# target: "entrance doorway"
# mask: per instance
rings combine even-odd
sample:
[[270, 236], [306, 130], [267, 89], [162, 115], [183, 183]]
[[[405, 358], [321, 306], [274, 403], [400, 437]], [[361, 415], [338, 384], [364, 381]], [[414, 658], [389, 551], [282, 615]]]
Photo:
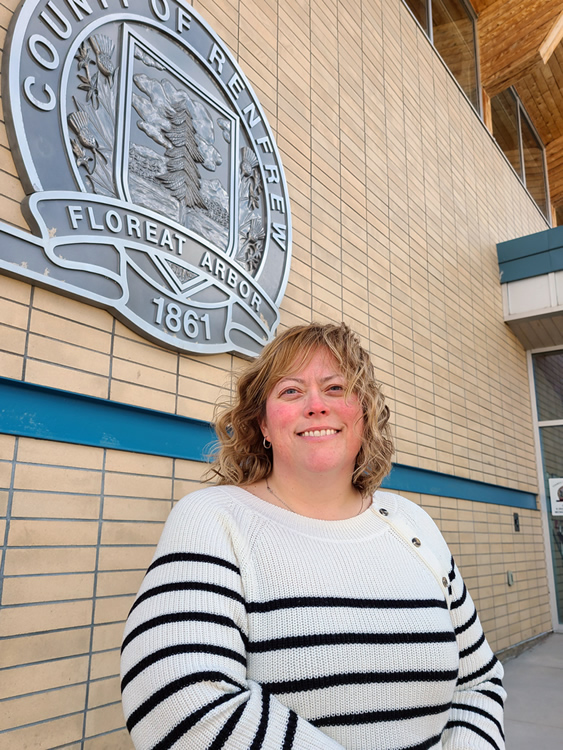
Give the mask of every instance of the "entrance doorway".
[[530, 362], [532, 374], [532, 401], [536, 431], [537, 456], [541, 503], [545, 521], [546, 551], [548, 558], [548, 575], [550, 582], [554, 630], [563, 631], [563, 348], [538, 350], [530, 352]]

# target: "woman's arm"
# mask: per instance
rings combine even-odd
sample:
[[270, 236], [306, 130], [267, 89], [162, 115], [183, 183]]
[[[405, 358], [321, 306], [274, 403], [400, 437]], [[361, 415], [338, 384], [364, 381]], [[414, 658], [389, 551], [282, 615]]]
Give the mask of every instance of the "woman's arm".
[[459, 669], [457, 682], [446, 726], [442, 736], [442, 750], [504, 750], [505, 746], [503, 730], [503, 705], [506, 694], [502, 686], [503, 669], [487, 643], [473, 602], [451, 555], [446, 542], [436, 524], [423, 509], [402, 497], [391, 493], [379, 493], [377, 502], [394, 511], [393, 502], [397, 503], [399, 514], [391, 512], [389, 517], [395, 529], [407, 540], [418, 536], [423, 543], [416, 551], [433, 572], [439, 582], [446, 585], [445, 592], [456, 637], [459, 655]]
[[505, 750], [503, 727], [503, 707], [506, 694], [502, 685], [503, 668], [492, 652], [486, 640], [472, 599], [452, 558], [451, 570], [449, 575], [451, 588], [451, 603], [450, 612], [458, 644], [460, 660], [457, 684], [448, 722], [443, 737], [443, 750]]
[[122, 695], [127, 725], [137, 750], [163, 750], [169, 748], [192, 750], [342, 750], [340, 745], [272, 697], [246, 675], [247, 616], [241, 576], [226, 518], [206, 508], [207, 498], [196, 492], [177, 504], [167, 522], [153, 562], [148, 571], [127, 622], [122, 650]]

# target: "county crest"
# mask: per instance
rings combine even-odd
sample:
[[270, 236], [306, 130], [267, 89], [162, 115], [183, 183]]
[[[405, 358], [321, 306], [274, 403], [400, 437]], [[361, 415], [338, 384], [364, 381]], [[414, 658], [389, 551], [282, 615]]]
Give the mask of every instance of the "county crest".
[[105, 308], [148, 339], [179, 350], [207, 353], [230, 351], [253, 357], [273, 335], [279, 321], [278, 308], [286, 287], [291, 251], [291, 225], [287, 186], [273, 135], [254, 92], [231, 54], [209, 27], [188, 4], [169, 0], [27, 0], [20, 5], [9, 30], [2, 91], [7, 92], [6, 116], [11, 147], [27, 196], [23, 208], [33, 233], [0, 223], [0, 271]]

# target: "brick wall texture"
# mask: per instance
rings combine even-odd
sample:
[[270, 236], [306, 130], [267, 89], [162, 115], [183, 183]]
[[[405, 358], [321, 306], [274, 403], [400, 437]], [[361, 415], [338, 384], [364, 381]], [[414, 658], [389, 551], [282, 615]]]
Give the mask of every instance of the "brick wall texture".
[[[547, 228], [544, 219], [401, 0], [197, 0], [193, 5], [230, 48], [257, 93], [277, 139], [289, 186], [294, 233], [292, 270], [281, 310], [282, 326], [313, 320], [346, 320], [370, 350], [392, 410], [399, 463], [537, 493], [537, 481], [526, 353], [504, 323], [495, 243]], [[3, 575], [0, 618], [0, 750], [67, 748], [93, 750], [131, 748], [119, 704], [118, 652], [124, 620], [173, 501], [200, 484], [201, 463], [0, 435], [0, 538]], [[228, 393], [241, 360], [232, 355], [192, 356], [164, 350], [138, 337], [106, 312], [0, 275], [0, 372], [2, 376], [206, 420], [212, 419], [215, 401]], [[551, 629], [540, 512], [520, 510], [521, 533], [513, 532], [513, 508], [425, 495], [411, 495], [439, 522], [476, 601], [491, 645], [497, 651]], [[24, 193], [13, 162], [0, 109], [0, 219], [27, 229], [20, 207]], [[17, 0], [0, 0], [0, 48], [3, 44]], [[506, 570], [514, 571], [515, 586], [506, 586]]]

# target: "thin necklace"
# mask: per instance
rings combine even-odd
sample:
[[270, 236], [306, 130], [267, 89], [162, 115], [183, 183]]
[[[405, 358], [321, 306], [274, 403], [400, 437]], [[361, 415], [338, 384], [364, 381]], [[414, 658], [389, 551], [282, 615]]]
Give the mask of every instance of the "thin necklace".
[[[266, 486], [269, 492], [280, 502], [289, 510], [294, 513], [296, 513], [280, 496], [276, 494], [270, 486], [267, 477], [266, 480]], [[359, 516], [363, 510], [364, 502], [364, 496], [360, 494], [361, 503], [360, 508], [356, 516]]]

